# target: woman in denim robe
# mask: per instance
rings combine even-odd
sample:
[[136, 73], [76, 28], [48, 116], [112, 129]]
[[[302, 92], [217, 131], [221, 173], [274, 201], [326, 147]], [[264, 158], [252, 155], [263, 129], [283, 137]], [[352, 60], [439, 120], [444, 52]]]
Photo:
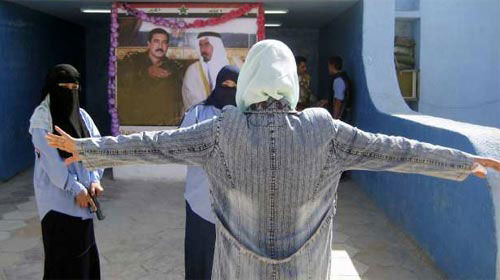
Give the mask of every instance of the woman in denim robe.
[[226, 106], [219, 116], [190, 127], [168, 131], [144, 132], [125, 136], [83, 139], [74, 139], [62, 131], [63, 136], [47, 135], [49, 144], [74, 154], [67, 162], [80, 161], [89, 169], [133, 164], [178, 163], [203, 166], [210, 180], [212, 204], [216, 220], [216, 243], [212, 279], [329, 279], [331, 272], [332, 221], [334, 216], [333, 202], [341, 173], [346, 170], [365, 170], [415, 173], [455, 180], [464, 180], [471, 172], [483, 177], [486, 173], [485, 166], [500, 170], [500, 161], [477, 157], [461, 151], [399, 137], [367, 133], [331, 117], [327, 110], [317, 108], [307, 109], [301, 112], [294, 111], [299, 95], [299, 85], [294, 57], [289, 48], [280, 41], [264, 40], [254, 45], [250, 50], [237, 82], [236, 107]]

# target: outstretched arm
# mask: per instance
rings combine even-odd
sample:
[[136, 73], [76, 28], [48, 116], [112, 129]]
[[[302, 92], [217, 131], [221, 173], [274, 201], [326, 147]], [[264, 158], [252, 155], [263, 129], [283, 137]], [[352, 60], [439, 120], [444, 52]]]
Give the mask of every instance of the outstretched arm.
[[486, 176], [486, 166], [500, 172], [500, 161], [493, 159], [479, 157], [457, 150], [405, 138], [380, 134], [374, 134], [365, 132], [342, 122], [336, 121], [334, 126], [336, 130], [334, 142], [335, 152], [338, 163], [346, 170], [358, 170], [389, 171], [407, 173], [414, 173], [454, 180], [463, 180], [471, 173], [482, 178]]
[[53, 147], [61, 149], [73, 154], [71, 158], [66, 159], [66, 164], [76, 161], [82, 161], [86, 168], [93, 169], [124, 165], [178, 163], [196, 165], [203, 165], [208, 159], [215, 145], [217, 124], [218, 124], [217, 118], [215, 118], [190, 127], [167, 131], [142, 132], [125, 136], [92, 138], [74, 139], [59, 128], [55, 129], [62, 135], [47, 134], [47, 142]]

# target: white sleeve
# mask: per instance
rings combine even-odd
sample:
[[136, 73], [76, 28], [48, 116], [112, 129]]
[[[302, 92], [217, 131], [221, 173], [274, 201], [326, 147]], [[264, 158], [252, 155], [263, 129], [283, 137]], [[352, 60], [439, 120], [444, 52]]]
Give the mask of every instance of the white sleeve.
[[333, 86], [334, 94], [334, 98], [342, 101], [345, 97], [345, 84], [342, 78], [336, 78], [334, 81]]
[[181, 128], [191, 126], [197, 123], [198, 110], [198, 106], [195, 106], [185, 113], [184, 117], [181, 124], [180, 125]]

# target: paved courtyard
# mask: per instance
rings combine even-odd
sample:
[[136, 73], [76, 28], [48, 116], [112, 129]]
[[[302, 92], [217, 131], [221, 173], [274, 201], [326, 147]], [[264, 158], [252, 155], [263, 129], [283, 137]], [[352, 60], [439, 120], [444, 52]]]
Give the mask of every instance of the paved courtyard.
[[[103, 221], [95, 221], [96, 236], [100, 253], [102, 279], [184, 279], [183, 257], [184, 214], [183, 181], [162, 182], [157, 180], [132, 180], [124, 181], [105, 178], [102, 183], [105, 188], [105, 195], [100, 199], [107, 218]], [[334, 226], [334, 245], [332, 249], [333, 271], [332, 279], [339, 280], [372, 279], [420, 279], [425, 280], [444, 279], [426, 255], [421, 252], [411, 240], [396, 227], [390, 224], [383, 214], [359, 189], [353, 182], [347, 181], [341, 184], [339, 192], [339, 207]], [[0, 184], [0, 280], [41, 279], [43, 254], [40, 225], [36, 210], [32, 184], [32, 170], [28, 170], [8, 181]]]

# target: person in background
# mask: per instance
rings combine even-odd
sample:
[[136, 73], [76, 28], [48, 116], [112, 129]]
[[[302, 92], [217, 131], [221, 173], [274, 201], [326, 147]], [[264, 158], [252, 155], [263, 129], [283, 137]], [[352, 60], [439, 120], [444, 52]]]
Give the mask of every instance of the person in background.
[[35, 163], [33, 180], [36, 200], [42, 229], [42, 237], [45, 255], [43, 279], [100, 279], [100, 268], [98, 251], [94, 234], [93, 215], [89, 209], [90, 196], [100, 195], [103, 191], [100, 181], [102, 170], [90, 171], [80, 163], [76, 163], [66, 166], [63, 160], [72, 157], [70, 153], [50, 147], [45, 138], [48, 132], [53, 132], [54, 125], [62, 128], [74, 138], [99, 137], [99, 132], [92, 119], [79, 105], [79, 93], [81, 92], [80, 75], [73, 66], [66, 64], [60, 64], [51, 69], [48, 74], [42, 93], [42, 101], [31, 116], [29, 129], [34, 147]]
[[307, 61], [305, 57], [301, 56], [295, 56], [297, 67], [297, 72], [299, 79], [299, 84], [300, 88], [299, 95], [299, 102], [296, 109], [300, 111], [307, 108], [311, 106], [313, 96], [312, 95], [310, 87], [311, 80], [311, 76], [307, 73]]
[[[199, 166], [187, 166], [186, 185], [184, 196], [186, 201], [185, 255], [185, 279], [211, 279], [212, 268], [216, 236], [215, 225], [215, 218], [211, 207], [210, 196], [210, 182], [205, 170]], [[205, 101], [191, 107], [185, 114], [181, 127], [188, 127], [220, 115], [221, 111], [225, 106], [230, 105], [236, 106], [235, 96], [236, 92], [236, 87], [239, 71], [238, 67], [229, 65], [222, 68], [217, 76], [215, 87], [211, 94]]]
[[346, 72], [342, 70], [343, 68], [343, 61], [341, 57], [337, 56], [329, 57], [328, 64], [328, 68], [332, 83], [330, 88], [331, 90], [328, 94], [327, 99], [320, 101], [320, 107], [326, 106], [327, 109], [331, 114], [334, 119], [338, 119], [351, 124], [351, 113], [352, 87], [351, 82]]

